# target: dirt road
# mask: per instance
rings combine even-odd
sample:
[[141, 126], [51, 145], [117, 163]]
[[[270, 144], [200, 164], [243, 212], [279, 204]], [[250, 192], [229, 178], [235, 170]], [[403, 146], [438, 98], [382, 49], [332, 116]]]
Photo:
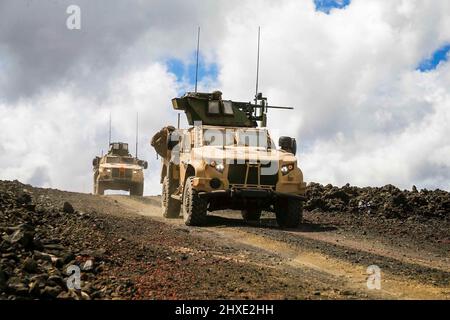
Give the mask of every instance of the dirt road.
[[[0, 299], [59, 298], [124, 299], [450, 299], [450, 221], [440, 216], [428, 217], [417, 215], [406, 218], [389, 218], [371, 213], [326, 213], [318, 211], [304, 212], [304, 223], [296, 229], [283, 230], [278, 227], [273, 214], [263, 213], [261, 222], [245, 223], [238, 212], [231, 211], [209, 214], [206, 227], [186, 227], [181, 219], [164, 219], [161, 214], [159, 197], [100, 196], [31, 187], [18, 182], [0, 181]], [[91, 264], [89, 269], [82, 268], [82, 295], [75, 296], [66, 288], [67, 267], [74, 265], [84, 266], [87, 261]], [[367, 285], [369, 265], [380, 271], [380, 289], [369, 289]]]
[[[186, 227], [181, 219], [163, 219], [160, 214], [159, 197], [134, 198], [125, 196], [110, 196], [104, 198], [123, 207], [128, 213], [141, 215], [155, 221], [161, 222], [173, 228], [189, 231], [190, 235], [203, 241], [237, 249], [232, 252], [217, 252], [216, 258], [235, 261], [244, 268], [251, 266], [255, 268], [269, 269], [280, 278], [279, 284], [288, 284], [286, 291], [278, 297], [343, 298], [423, 299], [450, 298], [450, 260], [448, 243], [438, 247], [428, 246], [420, 246], [412, 240], [408, 245], [393, 240], [386, 231], [380, 235], [360, 228], [354, 230], [341, 221], [319, 224], [318, 217], [311, 214], [305, 213], [305, 224], [294, 230], [282, 230], [277, 227], [273, 215], [266, 213], [260, 223], [246, 223], [241, 220], [239, 212], [219, 212], [210, 216], [206, 227], [198, 228]], [[381, 271], [381, 289], [369, 290], [367, 286], [367, 267], [377, 265]], [[193, 249], [180, 242], [174, 250], [194, 255]], [[264, 284], [267, 280], [262, 277], [258, 280]]]

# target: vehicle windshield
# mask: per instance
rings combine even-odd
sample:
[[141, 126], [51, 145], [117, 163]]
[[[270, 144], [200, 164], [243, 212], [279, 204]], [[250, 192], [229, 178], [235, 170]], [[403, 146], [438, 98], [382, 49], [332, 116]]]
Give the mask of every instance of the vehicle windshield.
[[267, 149], [268, 145], [268, 135], [266, 130], [248, 130], [242, 129], [244, 130], [237, 130], [237, 145], [239, 146], [252, 147], [259, 147]]
[[122, 157], [121, 159], [123, 163], [132, 164], [135, 162], [135, 159], [131, 157]]
[[134, 158], [130, 157], [107, 157], [106, 162], [108, 163], [112, 163], [112, 164], [116, 163], [120, 163], [133, 164], [134, 162]]
[[268, 144], [269, 138], [267, 130], [244, 129], [203, 129], [203, 142], [205, 146], [235, 146], [256, 147], [260, 147], [266, 149], [268, 148]]
[[236, 144], [235, 134], [234, 130], [225, 129], [204, 129], [203, 132], [203, 141], [205, 146], [220, 146], [218, 147], [227, 146], [231, 146]]

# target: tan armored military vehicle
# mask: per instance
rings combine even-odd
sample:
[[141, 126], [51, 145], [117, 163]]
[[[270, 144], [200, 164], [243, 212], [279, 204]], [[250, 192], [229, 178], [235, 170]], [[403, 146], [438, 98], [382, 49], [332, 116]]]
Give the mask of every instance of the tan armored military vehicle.
[[93, 159], [94, 179], [94, 194], [103, 195], [105, 190], [118, 190], [129, 191], [130, 195], [143, 196], [144, 178], [143, 169], [147, 169], [148, 165], [146, 161], [140, 160], [130, 154], [128, 150], [128, 143], [115, 142], [110, 144], [110, 147], [108, 153], [101, 157], [97, 157]]
[[[208, 211], [228, 209], [241, 210], [244, 220], [259, 220], [262, 210], [275, 212], [278, 224], [283, 227], [297, 227], [302, 220], [302, 205], [306, 186], [295, 156], [296, 150], [295, 138], [281, 137], [279, 141], [280, 149], [275, 146], [266, 126], [266, 114], [268, 108], [283, 108], [267, 106], [267, 99], [258, 94], [255, 100], [255, 104], [222, 100], [222, 93], [217, 91], [212, 93], [186, 93], [183, 97], [172, 99], [173, 109], [185, 111], [191, 127], [186, 129], [164, 128], [153, 137], [151, 144], [162, 158], [161, 182], [162, 186], [162, 214], [168, 218], [175, 218], [182, 214], [186, 225], [203, 225]], [[258, 128], [258, 121], [263, 125]]]

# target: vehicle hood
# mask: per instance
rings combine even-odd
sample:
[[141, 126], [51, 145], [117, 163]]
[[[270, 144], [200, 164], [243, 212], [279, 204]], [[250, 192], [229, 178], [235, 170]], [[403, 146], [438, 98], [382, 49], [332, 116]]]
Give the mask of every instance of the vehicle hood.
[[228, 163], [231, 160], [259, 160], [263, 162], [275, 161], [294, 162], [298, 159], [291, 153], [286, 152], [282, 150], [277, 150], [273, 149], [269, 151], [267, 149], [258, 147], [240, 147], [232, 146], [221, 148], [223, 147], [211, 146], [202, 146], [204, 147], [193, 148], [192, 150], [196, 159], [206, 159], [227, 160]]
[[107, 163], [109, 164], [101, 164], [100, 167], [105, 169], [122, 168], [136, 170], [142, 170], [142, 167], [136, 164], [111, 164]]

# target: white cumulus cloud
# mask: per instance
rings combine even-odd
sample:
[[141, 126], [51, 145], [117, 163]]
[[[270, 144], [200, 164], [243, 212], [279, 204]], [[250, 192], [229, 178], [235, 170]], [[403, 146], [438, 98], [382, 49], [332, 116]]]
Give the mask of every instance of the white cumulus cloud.
[[[146, 174], [145, 194], [159, 193], [159, 164], [149, 144], [150, 137], [165, 124], [176, 124], [176, 113], [172, 110], [170, 100], [181, 91], [191, 89], [192, 84], [178, 81], [165, 64], [168, 59], [176, 58], [187, 63], [192, 62], [197, 25], [202, 27], [201, 49], [206, 62], [218, 64], [218, 79], [201, 79], [200, 90], [220, 89], [226, 98], [244, 101], [252, 100], [255, 88], [257, 27], [262, 27], [260, 89], [272, 104], [296, 107], [294, 111], [270, 111], [268, 125], [278, 134], [295, 136], [300, 144], [298, 156], [306, 180], [337, 184], [378, 185], [390, 183], [406, 188], [411, 186], [450, 189], [450, 97], [450, 64], [444, 61], [434, 70], [425, 73], [415, 70], [420, 62], [446, 43], [450, 43], [450, 1], [388, 0], [354, 0], [344, 9], [332, 10], [329, 15], [318, 11], [311, 0], [207, 2], [195, 1], [131, 1], [126, 5], [100, 1], [95, 5], [88, 1], [36, 2], [6, 0], [0, 6], [0, 173], [0, 179], [17, 179], [40, 186], [88, 192], [92, 189], [92, 158], [107, 148], [109, 112], [113, 120], [113, 139], [128, 142], [134, 151], [135, 113], [140, 115], [140, 156], [150, 162]], [[71, 2], [80, 5], [84, 23], [81, 32], [69, 34], [65, 27], [65, 5]]]

